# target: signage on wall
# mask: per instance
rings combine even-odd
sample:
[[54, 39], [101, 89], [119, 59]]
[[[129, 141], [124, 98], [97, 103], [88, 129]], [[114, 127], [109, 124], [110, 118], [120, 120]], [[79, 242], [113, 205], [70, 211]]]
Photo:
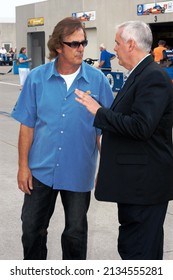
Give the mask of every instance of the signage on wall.
[[155, 2], [148, 4], [138, 4], [137, 7], [137, 14], [138, 16], [154, 14], [154, 15], [170, 13], [173, 13], [173, 1], [164, 1], [166, 2], [161, 2], [157, 3]]
[[39, 26], [45, 25], [44, 24], [44, 18], [42, 17], [38, 17], [40, 18], [32, 18], [28, 19], [28, 27]]
[[96, 19], [96, 12], [94, 11], [91, 11], [87, 12], [80, 12], [72, 13], [72, 17], [78, 18], [82, 21], [92, 21]]

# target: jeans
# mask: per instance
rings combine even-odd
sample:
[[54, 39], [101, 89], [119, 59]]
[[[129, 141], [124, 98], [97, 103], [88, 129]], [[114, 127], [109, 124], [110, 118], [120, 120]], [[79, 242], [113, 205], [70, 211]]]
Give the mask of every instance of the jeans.
[[48, 231], [47, 231], [51, 217], [54, 211], [57, 196], [60, 191], [62, 204], [63, 204], [65, 216], [65, 227], [61, 237], [62, 253], [62, 259], [67, 260], [85, 260], [87, 252], [87, 234], [88, 230], [87, 217], [87, 213], [90, 202], [90, 192], [74, 192], [62, 190], [55, 190], [45, 185], [33, 177], [33, 189], [31, 195], [25, 194], [21, 217], [22, 221], [22, 231], [23, 229], [22, 241], [24, 253], [24, 260], [45, 260], [47, 257], [47, 237]]

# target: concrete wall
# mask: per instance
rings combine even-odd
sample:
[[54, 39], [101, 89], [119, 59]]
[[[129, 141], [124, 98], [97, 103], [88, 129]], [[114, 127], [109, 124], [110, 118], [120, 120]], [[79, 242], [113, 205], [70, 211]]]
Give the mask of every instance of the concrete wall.
[[[144, 0], [144, 2], [137, 0], [123, 0], [119, 1], [113, 0], [75, 0], [71, 1], [57, 0], [49, 0], [47, 1], [28, 5], [22, 6], [16, 8], [16, 29], [17, 49], [19, 50], [21, 46], [27, 46], [28, 33], [37, 32], [45, 32], [45, 62], [47, 61], [46, 57], [48, 56], [47, 42], [52, 32], [54, 27], [57, 23], [59, 21], [65, 17], [70, 16], [75, 12], [96, 11], [96, 20], [94, 21], [85, 22], [85, 25], [89, 41], [89, 45], [85, 49], [85, 58], [89, 56], [93, 58], [99, 58], [100, 54], [99, 49], [100, 42], [106, 45], [108, 51], [113, 52], [115, 31], [115, 26], [121, 22], [129, 20], [142, 20], [148, 23], [155, 23], [155, 15], [137, 16], [137, 4], [144, 3], [155, 3], [151, 0]], [[27, 27], [27, 19], [32, 18], [37, 18], [39, 17], [44, 17], [44, 26], [32, 27]], [[157, 14], [157, 23], [168, 22], [172, 22], [173, 13], [168, 14]], [[115, 58], [112, 62], [113, 71], [122, 70]], [[33, 56], [29, 52], [28, 56]]]
[[10, 45], [14, 50], [16, 47], [16, 24], [14, 23], [0, 23], [0, 47], [4, 45], [5, 44], [10, 44]]

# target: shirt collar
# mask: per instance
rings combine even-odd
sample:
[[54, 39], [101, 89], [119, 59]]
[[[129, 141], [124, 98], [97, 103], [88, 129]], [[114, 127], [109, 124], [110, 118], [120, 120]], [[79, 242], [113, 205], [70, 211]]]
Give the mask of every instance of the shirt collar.
[[50, 65], [48, 73], [48, 79], [49, 79], [53, 76], [60, 76], [56, 69], [56, 66], [58, 58], [57, 58], [53, 60], [51, 64], [50, 62]]
[[[51, 64], [50, 69], [49, 67], [48, 79], [49, 79], [53, 76], [60, 77], [60, 75], [57, 71], [56, 66], [58, 58], [56, 58]], [[81, 67], [80, 71], [77, 76], [78, 79], [82, 77], [83, 78], [89, 83], [89, 78], [87, 73], [87, 69], [86, 69], [87, 67], [86, 63], [83, 61], [81, 65]]]
[[150, 56], [150, 54], [148, 54], [140, 60], [137, 64], [131, 71], [127, 72], [127, 75], [125, 76], [129, 77], [130, 75], [135, 69], [146, 57]]

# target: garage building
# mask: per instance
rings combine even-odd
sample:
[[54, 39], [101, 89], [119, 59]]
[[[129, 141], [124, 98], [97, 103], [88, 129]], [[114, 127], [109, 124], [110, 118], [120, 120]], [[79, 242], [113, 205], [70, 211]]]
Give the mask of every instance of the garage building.
[[[153, 48], [156, 47], [159, 39], [165, 40], [169, 45], [173, 46], [173, 1], [165, 1], [159, 2], [148, 0], [124, 0], [120, 1], [110, 0], [75, 0], [71, 1], [57, 0], [48, 0], [42, 2], [16, 7], [16, 33], [17, 51], [19, 51], [22, 46], [27, 46], [27, 53], [29, 57], [32, 57], [32, 67], [48, 62], [47, 56], [48, 56], [47, 42], [57, 22], [68, 16], [74, 16], [79, 17], [84, 23], [86, 28], [87, 36], [89, 43], [85, 50], [85, 54], [84, 58], [90, 58], [99, 59], [100, 54], [99, 49], [99, 45], [103, 42], [106, 46], [108, 51], [113, 52], [114, 45], [115, 25], [128, 20], [141, 20], [149, 24], [152, 30], [154, 39]], [[112, 62], [113, 71], [122, 71], [115, 58]]]

